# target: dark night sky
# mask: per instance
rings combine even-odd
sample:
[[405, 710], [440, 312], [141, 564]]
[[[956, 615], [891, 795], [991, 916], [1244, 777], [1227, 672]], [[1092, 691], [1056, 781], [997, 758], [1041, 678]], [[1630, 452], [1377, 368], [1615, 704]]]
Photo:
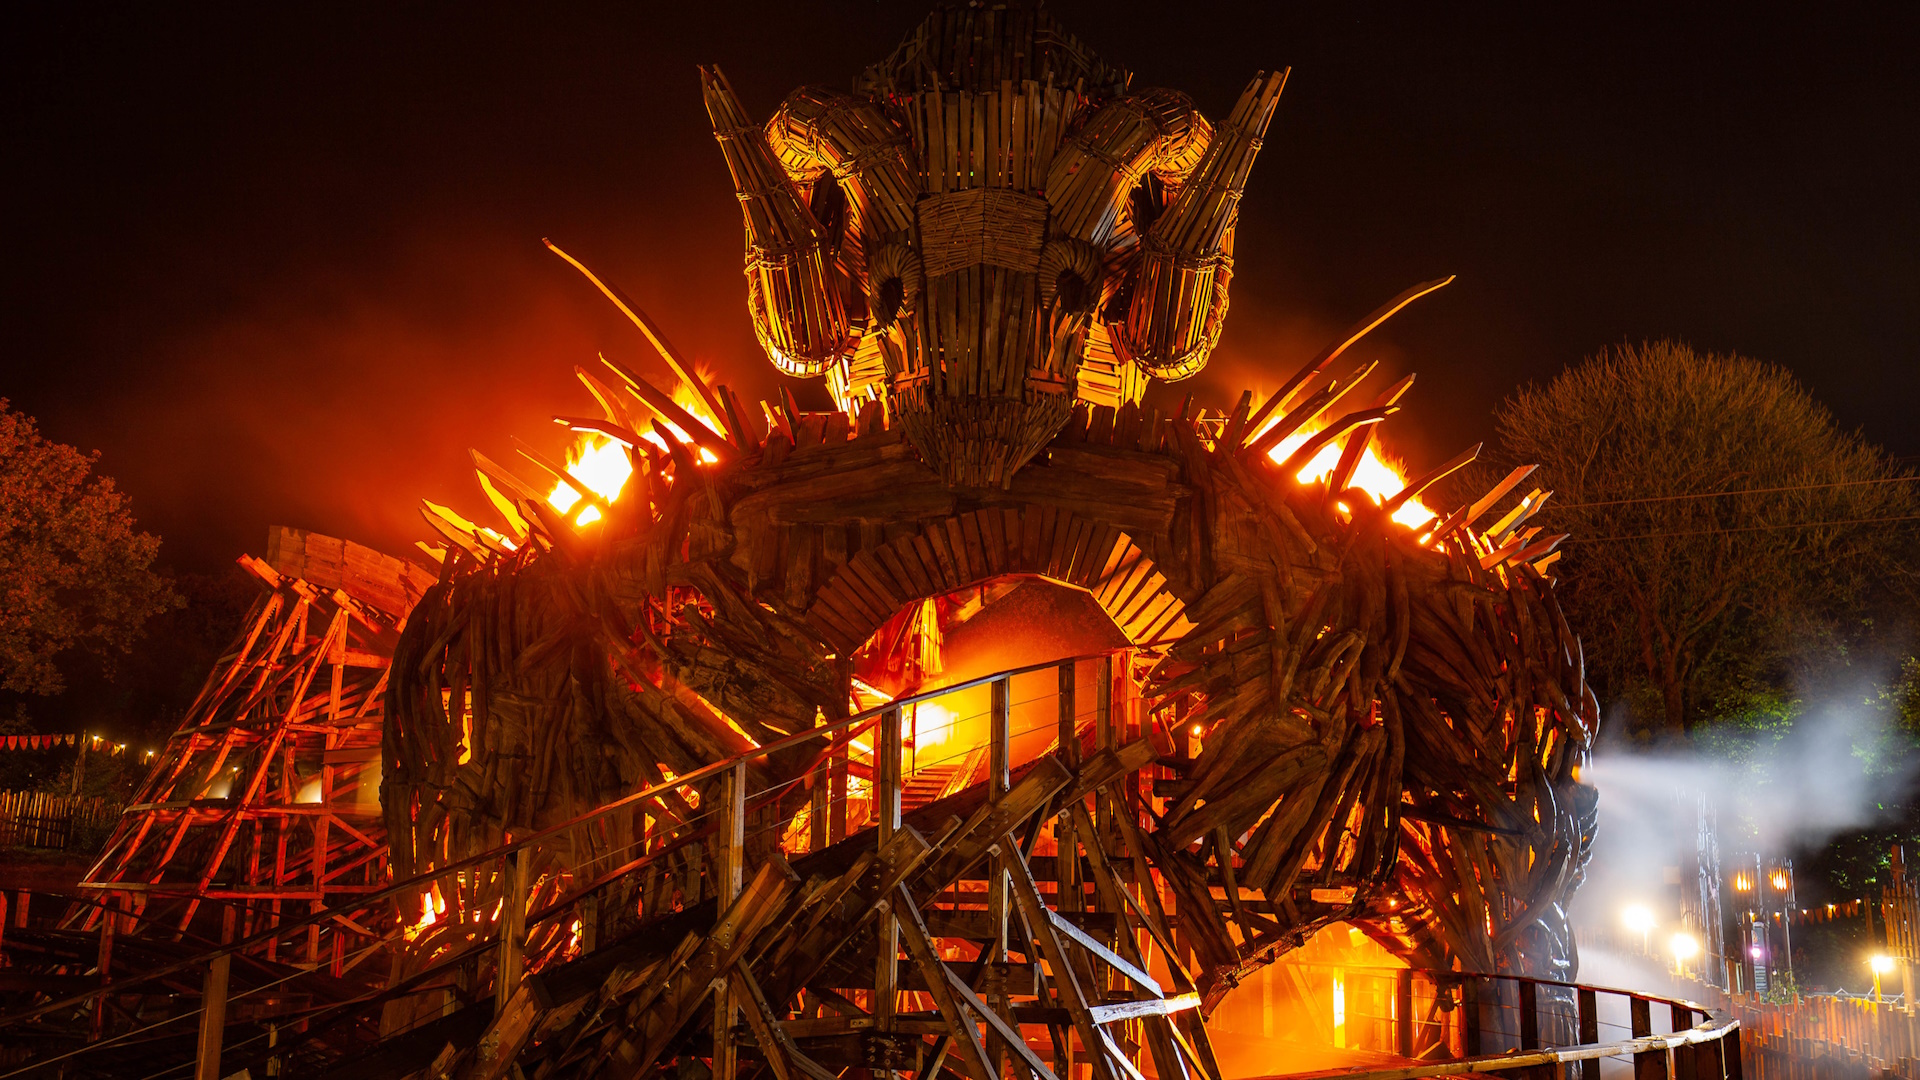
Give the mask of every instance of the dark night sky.
[[[176, 566], [202, 568], [260, 548], [267, 523], [292, 523], [398, 550], [423, 532], [412, 506], [421, 495], [476, 509], [463, 449], [505, 457], [513, 432], [559, 447], [549, 415], [587, 408], [569, 370], [601, 350], [659, 371], [614, 312], [538, 244], [547, 235], [596, 264], [653, 313], [684, 348], [757, 397], [775, 385], [746, 324], [737, 211], [699, 100], [694, 64], [719, 62], [757, 116], [802, 82], [844, 83], [912, 28], [922, 6], [845, 3], [638, 5], [129, 5], [124, 10], [62, 2], [12, 8], [4, 44], [6, 230], [0, 390], [59, 440], [98, 450]], [[1231, 317], [1201, 393], [1223, 405], [1245, 384], [1270, 388], [1330, 335], [1408, 284], [1454, 272], [1460, 281], [1392, 322], [1369, 348], [1423, 379], [1383, 439], [1420, 464], [1485, 436], [1497, 399], [1608, 343], [1668, 334], [1786, 364], [1848, 423], [1903, 456], [1920, 452], [1909, 414], [1920, 390], [1912, 343], [1920, 337], [1920, 101], [1912, 17], [1883, 8], [1806, 5], [1788, 22], [1752, 6], [1660, 12], [1564, 5], [1052, 3], [1067, 27], [1146, 84], [1184, 89], [1217, 119], [1255, 69], [1291, 65], [1294, 73], [1244, 201]]]

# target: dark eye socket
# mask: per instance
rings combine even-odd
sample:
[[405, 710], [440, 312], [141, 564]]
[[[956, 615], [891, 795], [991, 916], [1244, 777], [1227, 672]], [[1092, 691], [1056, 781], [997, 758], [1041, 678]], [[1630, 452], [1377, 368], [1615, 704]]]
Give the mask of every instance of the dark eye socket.
[[809, 194], [809, 207], [814, 217], [824, 228], [836, 247], [845, 226], [848, 203], [844, 192], [837, 180], [829, 174], [813, 182]]
[[1089, 301], [1087, 284], [1080, 274], [1073, 270], [1068, 269], [1060, 272], [1056, 279], [1056, 294], [1060, 305], [1068, 311], [1079, 312], [1084, 310]]
[[904, 284], [899, 277], [889, 277], [881, 282], [878, 289], [879, 317], [884, 322], [891, 322], [898, 313], [904, 301]]
[[1131, 190], [1128, 197], [1130, 213], [1137, 233], [1144, 234], [1164, 210], [1164, 187], [1156, 174], [1149, 172]]

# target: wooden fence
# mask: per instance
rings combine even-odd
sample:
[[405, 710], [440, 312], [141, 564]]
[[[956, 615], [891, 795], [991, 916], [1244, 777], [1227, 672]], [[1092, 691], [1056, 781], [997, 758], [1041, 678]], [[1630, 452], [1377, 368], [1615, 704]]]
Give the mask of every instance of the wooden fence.
[[1861, 998], [1846, 999], [1811, 995], [1790, 1004], [1766, 1004], [1744, 995], [1722, 999], [1722, 1010], [1741, 1025], [1747, 1080], [1859, 1080], [1892, 1074], [1910, 1080], [1920, 1079], [1920, 1019], [1900, 1007]]
[[0, 791], [0, 847], [26, 847], [65, 850], [71, 848], [80, 834], [96, 831], [103, 837], [120, 815], [122, 806], [102, 796], [82, 797], [44, 792]]

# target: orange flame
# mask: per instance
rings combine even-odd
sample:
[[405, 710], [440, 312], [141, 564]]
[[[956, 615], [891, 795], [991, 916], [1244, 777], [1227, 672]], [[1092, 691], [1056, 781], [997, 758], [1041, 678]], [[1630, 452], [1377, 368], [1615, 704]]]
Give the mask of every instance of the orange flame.
[[[632, 464], [624, 445], [596, 434], [583, 433], [567, 454], [566, 473], [609, 503], [616, 501], [632, 474]], [[682, 382], [673, 389], [672, 400], [691, 416], [717, 435], [721, 426], [692, 385]], [[557, 480], [547, 498], [548, 504], [563, 515], [570, 514], [583, 499], [574, 488]], [[590, 504], [581, 508], [572, 519], [576, 527], [585, 526], [599, 520], [603, 516], [597, 507]], [[693, 446], [693, 438], [677, 425], [663, 420], [662, 424], [684, 445]], [[641, 437], [664, 451], [668, 445], [655, 430], [639, 432]], [[718, 459], [711, 451], [696, 447], [697, 460], [704, 464], [714, 464]]]
[[[1407, 485], [1407, 478], [1398, 466], [1381, 457], [1371, 444], [1363, 452], [1350, 485], [1365, 492], [1379, 505], [1397, 494]], [[1295, 478], [1302, 484], [1323, 482], [1329, 477], [1341, 457], [1343, 444], [1337, 441], [1324, 447], [1301, 469]], [[1438, 516], [1417, 499], [1407, 499], [1392, 515], [1395, 521], [1409, 528], [1418, 529]], [[1321, 429], [1296, 431], [1270, 450], [1269, 455], [1276, 463], [1283, 463]]]
[[[618, 498], [632, 472], [632, 465], [623, 444], [595, 435], [583, 435], [569, 452], [566, 473], [606, 501], [611, 502]], [[574, 488], [563, 482], [557, 481], [547, 500], [549, 505], [563, 514], [569, 513], [583, 498]], [[588, 504], [573, 519], [576, 526], [584, 526], [600, 519], [601, 514], [598, 507]]]

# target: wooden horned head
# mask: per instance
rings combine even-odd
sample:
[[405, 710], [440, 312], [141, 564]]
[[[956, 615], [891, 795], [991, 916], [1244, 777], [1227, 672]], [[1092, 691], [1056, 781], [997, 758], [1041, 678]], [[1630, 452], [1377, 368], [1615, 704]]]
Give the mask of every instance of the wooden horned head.
[[772, 362], [790, 376], [824, 376], [843, 410], [878, 403], [899, 418], [920, 455], [952, 486], [1001, 486], [1062, 427], [1077, 401], [1111, 405], [1138, 400], [1149, 377], [1176, 381], [1201, 371], [1220, 334], [1225, 314], [1238, 200], [1285, 80], [1285, 72], [1256, 75], [1221, 128], [1215, 130], [1182, 93], [1129, 89], [1129, 73], [1106, 66], [1032, 6], [957, 5], [936, 10], [887, 60], [865, 72], [851, 93], [811, 87], [794, 91], [763, 126], [753, 123], [718, 69], [702, 68], [705, 100], [744, 211], [749, 307], [758, 338]]

